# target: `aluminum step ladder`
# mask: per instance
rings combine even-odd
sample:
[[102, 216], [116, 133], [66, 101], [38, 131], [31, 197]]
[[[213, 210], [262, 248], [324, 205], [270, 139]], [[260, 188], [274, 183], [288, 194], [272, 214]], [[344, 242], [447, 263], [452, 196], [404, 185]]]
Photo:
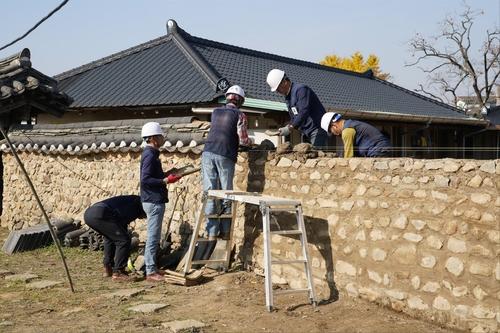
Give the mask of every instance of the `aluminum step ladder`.
[[[223, 263], [225, 272], [229, 268], [230, 254], [233, 242], [233, 231], [235, 222], [237, 207], [237, 203], [253, 204], [259, 206], [262, 214], [263, 224], [264, 252], [265, 286], [266, 302], [267, 311], [273, 311], [273, 305], [274, 295], [282, 294], [301, 293], [307, 293], [311, 304], [316, 307], [317, 302], [310, 263], [310, 259], [307, 246], [307, 238], [304, 221], [301, 202], [298, 200], [279, 198], [268, 196], [257, 193], [228, 190], [210, 190], [203, 194], [201, 208], [198, 213], [195, 225], [191, 239], [184, 268], [184, 275], [189, 272], [193, 264], [207, 264], [217, 262]], [[223, 199], [232, 201], [232, 215], [209, 216], [219, 218], [232, 218], [229, 239], [226, 244], [225, 257], [220, 259], [198, 260], [193, 261], [196, 243], [200, 241], [206, 241], [206, 239], [199, 237], [199, 231], [206, 217], [204, 212], [208, 199]], [[289, 264], [303, 264], [305, 273], [307, 280], [307, 287], [299, 289], [292, 289], [273, 291], [272, 284], [272, 265], [286, 265]], [[298, 259], [284, 259], [272, 258], [271, 253], [271, 235], [297, 235], [301, 243], [302, 258]], [[293, 212], [295, 216], [297, 225], [297, 229], [271, 231], [271, 215], [275, 212]]]

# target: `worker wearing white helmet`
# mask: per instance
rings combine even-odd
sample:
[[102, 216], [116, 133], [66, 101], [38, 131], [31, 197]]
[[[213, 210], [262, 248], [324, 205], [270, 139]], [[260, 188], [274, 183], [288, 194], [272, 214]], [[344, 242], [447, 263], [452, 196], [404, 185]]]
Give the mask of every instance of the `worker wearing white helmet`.
[[159, 158], [160, 148], [165, 143], [164, 133], [159, 123], [155, 122], [148, 122], [142, 127], [141, 134], [146, 144], [141, 156], [140, 175], [140, 195], [143, 208], [147, 216], [147, 237], [144, 256], [146, 271], [146, 280], [154, 282], [163, 282], [164, 278], [159, 270], [157, 266], [156, 254], [161, 236], [162, 223], [165, 210], [165, 205], [168, 201], [168, 193], [166, 184], [178, 181], [181, 177], [174, 174], [166, 175], [162, 168], [161, 162]]
[[354, 156], [371, 157], [388, 157], [390, 154], [391, 145], [387, 137], [382, 134], [378, 129], [371, 125], [357, 120], [343, 119], [339, 113], [329, 112], [324, 114], [321, 120], [321, 126], [326, 132], [337, 136], [341, 135], [344, 147], [343, 158], [349, 158]]
[[291, 123], [279, 129], [280, 135], [289, 135], [291, 128], [299, 129], [308, 139], [311, 144], [315, 147], [319, 147], [326, 146], [327, 142], [327, 135], [320, 126], [321, 118], [325, 113], [325, 109], [317, 96], [311, 88], [303, 84], [292, 83], [283, 70], [277, 69], [272, 69], [267, 76], [267, 82], [273, 92], [277, 92], [285, 97], [285, 100], [291, 120]]
[[[245, 92], [239, 85], [233, 85], [226, 91], [225, 96], [227, 101], [225, 106], [217, 108], [211, 113], [211, 127], [206, 140], [204, 150], [202, 154], [202, 181], [203, 191], [220, 189], [225, 190], [232, 190], [235, 167], [239, 146], [248, 146], [251, 142], [247, 133], [247, 119], [245, 114], [238, 109], [243, 105], [245, 98]], [[209, 256], [215, 246], [217, 236], [226, 239], [229, 237], [231, 219], [226, 219], [208, 218], [207, 225], [207, 233], [210, 242], [205, 242], [210, 249], [206, 251], [206, 256]], [[219, 206], [214, 200], [208, 200], [205, 210], [205, 215], [210, 216], [225, 214], [230, 214], [231, 210], [231, 205], [229, 201], [222, 202]]]

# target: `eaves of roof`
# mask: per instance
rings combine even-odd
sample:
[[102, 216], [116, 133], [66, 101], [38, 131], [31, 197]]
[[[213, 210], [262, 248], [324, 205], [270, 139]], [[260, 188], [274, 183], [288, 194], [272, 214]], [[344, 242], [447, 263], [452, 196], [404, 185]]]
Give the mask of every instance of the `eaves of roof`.
[[[154, 121], [159, 122], [164, 130], [166, 141], [159, 151], [201, 154], [210, 126], [208, 122], [199, 121], [192, 117], [168, 117], [170, 118], [123, 120], [50, 125], [20, 126], [11, 130], [9, 137], [17, 151], [31, 152], [35, 153], [59, 155], [78, 155], [93, 154], [103, 152], [137, 152], [142, 150], [145, 144], [140, 135], [142, 126], [145, 122]], [[10, 153], [10, 149], [7, 144], [0, 142], [0, 152]]]

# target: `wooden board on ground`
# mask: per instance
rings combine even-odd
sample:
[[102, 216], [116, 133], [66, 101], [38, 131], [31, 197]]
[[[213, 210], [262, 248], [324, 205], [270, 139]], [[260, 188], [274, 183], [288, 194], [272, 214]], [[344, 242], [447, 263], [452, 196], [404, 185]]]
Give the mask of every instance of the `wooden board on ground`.
[[191, 270], [185, 277], [182, 273], [174, 272], [176, 271], [165, 270], [165, 282], [173, 284], [181, 285], [186, 286], [191, 286], [195, 285], [199, 283], [203, 277], [203, 270]]

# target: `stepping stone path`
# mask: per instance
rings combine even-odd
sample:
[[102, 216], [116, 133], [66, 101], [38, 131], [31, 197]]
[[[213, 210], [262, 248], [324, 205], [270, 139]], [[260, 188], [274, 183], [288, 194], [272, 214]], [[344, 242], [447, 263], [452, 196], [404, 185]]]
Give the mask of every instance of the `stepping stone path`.
[[42, 280], [34, 282], [32, 282], [27, 284], [26, 287], [30, 289], [44, 289], [53, 287], [59, 285], [63, 284], [65, 282], [60, 281]]
[[5, 276], [5, 280], [7, 280], [17, 282], [17, 281], [24, 282], [26, 283], [38, 278], [38, 275], [33, 274], [29, 273], [25, 273], [23, 274], [16, 274]]
[[62, 312], [61, 314], [66, 317], [67, 317], [75, 313], [77, 313], [85, 310], [84, 308], [80, 307], [75, 307], [77, 308], [68, 309]]
[[203, 323], [195, 320], [189, 319], [188, 320], [178, 321], [174, 321], [162, 323], [162, 326], [167, 329], [171, 332], [175, 333], [190, 332], [198, 332], [200, 328], [207, 326]]
[[157, 312], [157, 311], [166, 307], [170, 305], [168, 304], [141, 304], [127, 309], [130, 311], [145, 313], [150, 313]]
[[119, 297], [117, 298], [127, 299], [138, 295], [144, 292], [146, 290], [142, 288], [134, 288], [132, 289], [123, 289], [104, 295], [104, 296], [108, 298], [112, 298]]

